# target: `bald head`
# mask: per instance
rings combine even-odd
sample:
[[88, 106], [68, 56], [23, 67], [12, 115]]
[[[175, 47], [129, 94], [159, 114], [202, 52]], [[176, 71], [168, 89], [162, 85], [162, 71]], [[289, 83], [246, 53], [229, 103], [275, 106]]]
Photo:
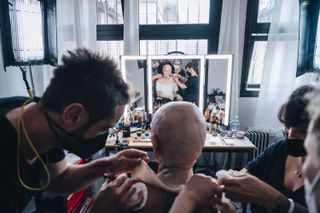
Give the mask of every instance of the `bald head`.
[[153, 116], [151, 127], [154, 134], [157, 140], [153, 140], [154, 149], [157, 159], [163, 161], [163, 162], [172, 166], [180, 164], [188, 165], [192, 166], [195, 161], [199, 156], [204, 144], [206, 136], [206, 126], [204, 117], [195, 105], [187, 102], [171, 102], [161, 107]]

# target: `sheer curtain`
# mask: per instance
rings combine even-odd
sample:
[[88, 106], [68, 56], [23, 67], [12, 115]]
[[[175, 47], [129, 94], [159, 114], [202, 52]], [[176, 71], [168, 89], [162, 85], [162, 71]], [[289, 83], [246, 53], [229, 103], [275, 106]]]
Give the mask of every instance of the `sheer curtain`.
[[58, 50], [58, 56], [60, 61], [62, 55], [66, 53], [67, 50], [73, 50], [79, 47], [84, 47], [96, 50], [96, 0], [57, 0], [57, 28]]
[[232, 85], [231, 103], [230, 116], [231, 119], [234, 115], [238, 115], [238, 110], [240, 81], [239, 77], [241, 72], [241, 66], [243, 47], [244, 38], [245, 30], [245, 19], [247, 0], [241, 1], [227, 0], [223, 1], [219, 40], [218, 54], [233, 54], [233, 62]]
[[[241, 72], [241, 67], [243, 47], [245, 31], [245, 21], [246, 15], [247, 0], [238, 1], [230, 0], [224, 0], [223, 3], [222, 8], [219, 39], [218, 54], [233, 54], [232, 86], [231, 95], [231, 102], [230, 117], [231, 119], [234, 115], [238, 115], [239, 95], [240, 81], [239, 77]], [[242, 168], [245, 164], [246, 160], [242, 155], [234, 153], [228, 158], [228, 154], [224, 153], [215, 153], [214, 155], [210, 154], [210, 160], [214, 159], [218, 164], [220, 168], [228, 169], [228, 163], [230, 163], [231, 168]], [[202, 158], [209, 158], [204, 153]]]
[[298, 0], [276, 0], [273, 11], [268, 40], [266, 53], [264, 62], [264, 66], [260, 91], [255, 119], [255, 129], [265, 131], [269, 131], [275, 133], [279, 132], [282, 128], [282, 124], [277, 120], [277, 112], [281, 104], [284, 103], [287, 98], [295, 86], [296, 73], [297, 67], [298, 37], [299, 7]]

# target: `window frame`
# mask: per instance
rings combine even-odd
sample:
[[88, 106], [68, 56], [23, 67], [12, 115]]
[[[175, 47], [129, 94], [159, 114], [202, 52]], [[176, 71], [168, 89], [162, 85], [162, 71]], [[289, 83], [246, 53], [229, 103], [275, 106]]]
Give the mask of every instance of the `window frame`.
[[3, 64], [5, 71], [7, 66], [13, 65], [14, 66], [20, 66], [40, 64], [45, 64], [56, 65], [57, 61], [57, 43], [56, 8], [56, 0], [39, 0], [41, 4], [42, 10], [43, 42], [44, 58], [39, 60], [34, 60], [26, 62], [19, 62], [15, 60], [13, 51], [12, 36], [10, 19], [9, 10], [9, 0], [0, 0], [0, 25], [2, 45], [3, 55]]
[[241, 80], [240, 93], [240, 97], [258, 97], [259, 95], [260, 84], [253, 85], [258, 90], [247, 90], [247, 83], [249, 72], [252, 56], [255, 41], [268, 41], [268, 35], [270, 27], [270, 23], [259, 23], [258, 20], [259, 4], [259, 0], [248, 0], [247, 9], [246, 19], [245, 38], [243, 51], [242, 68]]
[[[151, 25], [143, 24], [139, 24], [139, 41], [144, 40], [170, 40], [177, 39], [175, 40], [194, 39], [208, 39], [208, 54], [212, 54], [217, 53], [218, 49], [219, 34], [220, 28], [221, 13], [222, 7], [222, 0], [210, 0], [209, 19], [209, 24], [157, 24]], [[123, 34], [124, 30], [123, 28], [124, 24], [98, 24], [96, 28], [97, 32], [97, 41], [123, 40]], [[122, 1], [122, 7], [124, 7], [125, 1]]]

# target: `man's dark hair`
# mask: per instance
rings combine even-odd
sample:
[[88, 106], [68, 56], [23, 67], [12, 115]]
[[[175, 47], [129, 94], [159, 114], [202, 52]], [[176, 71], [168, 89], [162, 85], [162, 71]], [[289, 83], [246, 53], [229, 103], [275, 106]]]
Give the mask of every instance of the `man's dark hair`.
[[129, 86], [124, 81], [117, 65], [110, 57], [105, 57], [97, 53], [84, 48], [79, 48], [74, 51], [68, 51], [68, 55], [63, 55], [62, 60], [62, 64], [57, 67], [54, 71], [54, 75], [49, 85], [41, 98], [41, 103], [45, 109], [51, 110], [57, 112], [62, 112], [63, 108], [72, 103], [81, 103], [84, 107], [91, 117], [91, 122], [114, 117], [115, 113], [115, 109], [117, 105], [127, 104], [129, 100]]
[[306, 94], [314, 91], [315, 89], [316, 88], [310, 85], [306, 85], [300, 87], [293, 91], [291, 95], [289, 97], [288, 101], [281, 106], [278, 112], [278, 118], [285, 126], [290, 127], [297, 127], [305, 129], [307, 129], [309, 122], [309, 116], [307, 110], [307, 105], [309, 104], [309, 100], [306, 96]]
[[187, 63], [185, 67], [185, 69], [190, 68], [191, 68], [196, 71], [197, 74], [199, 74], [198, 70], [198, 66], [196, 62], [192, 61], [192, 62]]

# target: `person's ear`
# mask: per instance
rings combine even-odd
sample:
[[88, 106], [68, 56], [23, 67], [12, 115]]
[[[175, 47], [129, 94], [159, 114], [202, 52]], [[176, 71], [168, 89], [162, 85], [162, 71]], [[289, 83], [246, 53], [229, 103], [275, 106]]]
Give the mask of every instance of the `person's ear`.
[[81, 127], [88, 121], [89, 117], [89, 116], [83, 105], [80, 103], [73, 103], [68, 105], [64, 108], [62, 116], [63, 122], [66, 128], [67, 128], [70, 130], [77, 129]]
[[160, 159], [161, 157], [160, 152], [159, 139], [157, 135], [153, 133], [151, 137], [152, 147], [153, 147], [153, 151], [155, 158], [155, 160], [159, 163], [161, 159]]

